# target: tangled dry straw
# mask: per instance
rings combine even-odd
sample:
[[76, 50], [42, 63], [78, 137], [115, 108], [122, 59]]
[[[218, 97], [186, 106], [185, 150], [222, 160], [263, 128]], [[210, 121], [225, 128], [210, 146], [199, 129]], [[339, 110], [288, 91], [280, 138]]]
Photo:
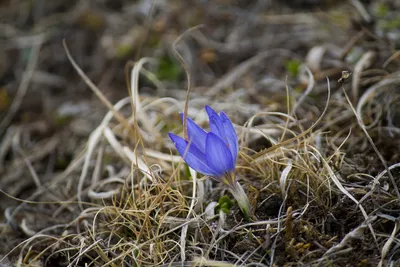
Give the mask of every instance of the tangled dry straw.
[[[100, 125], [92, 132], [85, 148], [66, 170], [46, 185], [39, 185], [34, 197], [50, 190], [55, 194], [51, 202], [24, 200], [18, 208], [7, 215], [10, 223], [16, 223], [16, 215], [29, 205], [37, 206], [50, 205], [54, 210], [53, 219], [72, 214], [73, 218], [69, 223], [49, 226], [37, 232], [31, 230], [24, 219], [18, 225], [29, 238], [17, 245], [3, 260], [10, 255], [16, 255], [18, 265], [48, 266], [55, 262], [71, 266], [88, 264], [99, 266], [267, 266], [273, 262], [295, 262], [306, 265], [325, 266], [354, 250], [358, 243], [368, 243], [371, 251], [381, 252], [375, 259], [381, 265], [396, 254], [398, 219], [392, 215], [399, 201], [397, 177], [394, 172], [399, 164], [386, 163], [373, 140], [379, 134], [398, 136], [397, 127], [380, 127], [379, 120], [391, 110], [393, 102], [387, 103], [387, 109], [381, 109], [380, 100], [391, 93], [391, 86], [400, 83], [400, 74], [394, 74], [373, 85], [355, 102], [339, 89], [331, 96], [330, 83], [327, 79], [326, 103], [321, 110], [304, 97], [314, 88], [307, 89], [303, 95], [292, 96], [287, 87], [287, 112], [264, 110], [248, 116], [251, 112], [229, 102], [217, 101], [212, 103], [233, 115], [240, 142], [240, 149], [237, 172], [253, 206], [254, 222], [244, 223], [239, 209], [233, 206], [228, 214], [218, 207], [218, 200], [226, 193], [224, 188], [209, 180], [202, 179], [192, 170], [187, 168], [179, 156], [175, 155], [172, 144], [167, 137], [167, 131], [182, 132], [178, 115], [188, 101], [169, 98], [152, 99], [139, 97], [139, 73], [149, 74], [145, 67], [153, 61], [145, 58], [134, 64], [131, 73], [130, 96], [112, 105], [88, 78], [68, 53], [72, 63], [79, 74], [109, 110]], [[381, 171], [375, 174], [359, 171], [349, 158], [369, 146], [381, 161], [372, 164]], [[201, 126], [206, 120], [205, 113], [200, 111], [208, 98], [192, 96], [187, 111]], [[77, 192], [72, 198], [65, 200], [55, 193], [68, 184], [68, 177], [80, 173], [79, 181], [68, 186]], [[296, 118], [296, 110], [310, 110], [312, 116]], [[392, 227], [390, 236], [382, 232], [383, 227]], [[313, 75], [308, 70], [309, 86], [314, 84]], [[347, 225], [340, 224], [338, 216], [345, 216]], [[259, 150], [259, 143], [268, 148]], [[239, 96], [242, 92], [228, 92]]]
[[[18, 126], [11, 124], [34, 77], [40, 50], [48, 36], [39, 34], [29, 39], [34, 43], [13, 102], [0, 123], [0, 191], [10, 202], [0, 201], [0, 207], [4, 207], [4, 223], [0, 223], [0, 242], [7, 244], [7, 249], [0, 247], [0, 266], [271, 266], [386, 266], [400, 262], [399, 230], [400, 172], [399, 88], [400, 84], [399, 53], [387, 42], [365, 28], [353, 36], [341, 34], [343, 29], [334, 24], [336, 34], [328, 33], [318, 22], [328, 18], [327, 13], [253, 16], [243, 25], [243, 14], [232, 8], [225, 10], [204, 4], [205, 14], [223, 20], [211, 39], [201, 27], [194, 27], [175, 40], [175, 55], [186, 78], [174, 88], [154, 72], [160, 59], [145, 57], [127, 65], [126, 77], [129, 96], [114, 102], [88, 78], [81, 63], [77, 63], [64, 43], [70, 64], [107, 110], [101, 121], [82, 143], [70, 136], [70, 131], [51, 133], [47, 124], [40, 120]], [[218, 182], [203, 177], [185, 164], [168, 136], [169, 132], [185, 137], [186, 125], [182, 126], [179, 111], [201, 126], [208, 127], [205, 105], [228, 114], [238, 135], [239, 151], [235, 172], [250, 202], [252, 221], [246, 221], [232, 194]], [[202, 52], [210, 64], [197, 63], [193, 56], [196, 46], [209, 49]], [[53, 154], [62, 150], [70, 152], [71, 158], [60, 162]], [[254, 25], [254, 30], [265, 27], [275, 38], [270, 38], [250, 30]], [[211, 67], [213, 57], [219, 53], [225, 66]], [[312, 43], [303, 59], [296, 54], [306, 42]], [[350, 67], [352, 73], [338, 81], [340, 73]], [[350, 1], [364, 16], [368, 16], [357, 1]], [[143, 83], [155, 90], [154, 94], [143, 93]], [[196, 82], [192, 70], [203, 70]], [[275, 72], [289, 74], [286, 80], [278, 75], [268, 75]], [[325, 45], [317, 45], [321, 39], [330, 41]], [[195, 45], [184, 42], [189, 36]], [[235, 61], [228, 61], [234, 53]]]

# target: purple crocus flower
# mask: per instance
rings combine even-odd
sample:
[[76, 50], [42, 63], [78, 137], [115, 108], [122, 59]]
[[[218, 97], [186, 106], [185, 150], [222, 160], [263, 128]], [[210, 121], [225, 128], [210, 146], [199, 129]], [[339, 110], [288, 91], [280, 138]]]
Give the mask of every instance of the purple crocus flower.
[[[200, 173], [214, 177], [220, 177], [234, 172], [236, 161], [238, 154], [238, 141], [237, 136], [231, 121], [225, 113], [221, 111], [218, 115], [211, 107], [205, 106], [209, 119], [211, 131], [207, 132], [200, 127], [191, 119], [187, 117], [187, 124], [188, 140], [171, 133], [168, 134], [174, 143], [179, 153], [191, 168]], [[183, 114], [181, 114], [182, 119], [183, 121]]]
[[[205, 108], [208, 114], [211, 132], [207, 132], [200, 127], [191, 119], [187, 117], [187, 128], [188, 140], [171, 133], [168, 134], [174, 143], [179, 153], [187, 164], [193, 169], [198, 172], [210, 176], [226, 185], [235, 198], [247, 221], [251, 220], [250, 208], [250, 204], [246, 194], [242, 187], [236, 179], [234, 172], [238, 153], [238, 141], [237, 136], [231, 121], [224, 112], [216, 113], [211, 107], [207, 106]], [[183, 121], [183, 114], [180, 115]]]

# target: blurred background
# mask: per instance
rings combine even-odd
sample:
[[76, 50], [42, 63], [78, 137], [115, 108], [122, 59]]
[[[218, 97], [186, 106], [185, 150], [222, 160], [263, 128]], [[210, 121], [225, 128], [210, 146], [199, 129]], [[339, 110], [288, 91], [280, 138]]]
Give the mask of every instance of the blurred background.
[[[270, 77], [284, 80], [287, 75], [297, 76], [296, 67], [301, 63], [306, 62], [319, 80], [325, 77], [339, 78], [341, 69], [351, 68], [366, 51], [372, 50], [375, 54], [374, 63], [381, 64], [400, 46], [399, 36], [400, 22], [398, 10], [400, 3], [394, 0], [369, 1], [289, 0], [238, 1], [220, 0], [213, 1], [145, 0], [141, 1], [107, 0], [75, 1], [64, 0], [52, 1], [38, 0], [32, 1], [10, 0], [0, 2], [0, 110], [2, 119], [20, 90], [20, 104], [11, 121], [2, 124], [2, 135], [8, 125], [42, 120], [53, 125], [76, 119], [77, 114], [80, 120], [71, 123], [83, 133], [91, 131], [90, 126], [97, 115], [97, 101], [67, 59], [62, 43], [64, 39], [74, 59], [86, 74], [113, 103], [127, 95], [125, 67], [129, 61], [136, 61], [143, 57], [150, 57], [156, 60], [150, 70], [163, 82], [164, 90], [157, 90], [143, 78], [141, 93], [162, 96], [180, 94], [174, 89], [185, 89], [185, 76], [181, 64], [176, 60], [172, 50], [172, 44], [183, 32], [197, 25], [204, 25], [190, 34], [177, 46], [190, 70], [193, 86], [206, 90], [214, 84], [225, 74], [240, 63], [267, 50], [276, 55], [262, 58], [252, 73], [235, 80], [235, 87], [257, 87], [256, 81]], [[329, 59], [322, 62], [322, 56]], [[381, 38], [377, 43], [373, 39]], [[271, 87], [265, 90], [274, 91]]]

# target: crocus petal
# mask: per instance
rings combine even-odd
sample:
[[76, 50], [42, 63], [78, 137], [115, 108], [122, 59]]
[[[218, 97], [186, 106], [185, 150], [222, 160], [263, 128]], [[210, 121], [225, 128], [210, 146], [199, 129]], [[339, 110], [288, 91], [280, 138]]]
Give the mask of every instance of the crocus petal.
[[214, 176], [218, 174], [206, 164], [206, 157], [192, 142], [187, 150], [188, 142], [179, 136], [175, 135], [176, 134], [169, 133], [169, 137], [173, 142], [177, 149], [179, 153], [187, 164], [193, 169], [198, 172], [207, 175]]
[[205, 144], [207, 132], [205, 131], [195, 123], [192, 119], [188, 118], [187, 119], [187, 125], [188, 135], [189, 141], [193, 143], [200, 151], [204, 153], [205, 151]]
[[225, 143], [225, 141], [227, 142], [225, 135], [225, 132], [222, 120], [218, 114], [210, 107], [209, 106], [205, 106], [205, 108], [207, 112], [209, 118], [209, 122], [211, 131], [212, 132], [222, 139]]
[[236, 160], [238, 153], [238, 142], [237, 135], [234, 128], [232, 123], [228, 117], [225, 113], [221, 111], [220, 114], [221, 119], [224, 127], [225, 133], [226, 138], [228, 142], [230, 151], [231, 151], [234, 162], [236, 162]]
[[233, 171], [235, 167], [234, 161], [233, 161], [231, 152], [228, 147], [223, 140], [214, 133], [211, 132], [207, 134], [206, 143], [206, 162], [208, 166], [218, 174], [217, 176], [221, 176], [226, 173]]

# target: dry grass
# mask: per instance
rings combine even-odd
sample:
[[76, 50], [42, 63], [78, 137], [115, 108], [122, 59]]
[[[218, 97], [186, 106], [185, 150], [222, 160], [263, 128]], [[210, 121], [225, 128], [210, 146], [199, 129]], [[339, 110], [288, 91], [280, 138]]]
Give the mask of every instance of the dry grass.
[[[346, 266], [385, 266], [399, 263], [399, 184], [399, 96], [400, 74], [397, 69], [396, 53], [382, 47], [382, 40], [366, 29], [349, 41], [342, 50], [332, 46], [311, 46], [304, 60], [292, 52], [291, 47], [258, 51], [244, 60], [239, 60], [204, 92], [191, 71], [202, 64], [194, 64], [188, 59], [193, 53], [186, 39], [192, 38], [201, 45], [207, 41], [202, 28], [193, 28], [180, 37], [175, 36], [174, 46], [188, 78], [187, 94], [181, 89], [173, 89], [169, 83], [158, 78], [154, 67], [158, 59], [145, 57], [127, 65], [128, 96], [114, 103], [89, 77], [68, 49], [68, 39], [64, 43], [65, 51], [74, 70], [108, 110], [86, 140], [73, 142], [73, 154], [67, 165], [58, 172], [44, 172], [45, 167], [37, 164], [50, 160], [56, 147], [71, 146], [65, 137], [57, 133], [37, 143], [35, 137], [45, 126], [38, 121], [18, 127], [8, 126], [19, 108], [33, 74], [42, 41], [38, 43], [29, 60], [13, 105], [7, 111], [1, 122], [4, 132], [0, 145], [1, 192], [14, 204], [4, 204], [4, 223], [0, 224], [1, 240], [8, 243], [6, 250], [0, 250], [0, 266], [113, 266]], [[240, 150], [236, 173], [251, 202], [253, 220], [246, 223], [231, 194], [219, 183], [202, 177], [187, 166], [177, 154], [166, 133], [170, 132], [185, 135], [179, 116], [180, 110], [201, 125], [208, 125], [204, 104], [229, 114], [238, 133]], [[295, 58], [301, 60], [295, 74], [285, 79], [266, 77], [261, 73], [263, 60], [279, 61], [272, 69], [282, 68], [282, 61]], [[226, 43], [208, 41], [207, 46], [222, 53], [231, 53], [233, 43], [239, 42], [233, 33]], [[312, 25], [299, 30], [307, 32], [315, 27], [314, 19], [326, 19], [327, 13], [319, 12], [313, 17], [296, 16], [298, 26]], [[283, 15], [266, 17], [252, 22], [260, 26], [266, 23], [295, 24]], [[357, 44], [366, 52], [353, 63], [344, 59]], [[338, 76], [349, 64], [354, 72], [344, 84], [337, 82]], [[27, 176], [35, 189], [21, 195], [25, 185], [15, 180]], [[142, 80], [157, 91], [156, 97], [142, 94]], [[226, 196], [234, 203], [227, 211], [221, 206]], [[375, 54], [364, 50], [373, 44], [383, 50]], [[233, 27], [237, 35], [245, 34], [239, 23]], [[242, 43], [238, 50], [249, 51], [248, 43]], [[333, 77], [323, 78], [328, 72]], [[359, 8], [357, 0], [351, 3]]]

